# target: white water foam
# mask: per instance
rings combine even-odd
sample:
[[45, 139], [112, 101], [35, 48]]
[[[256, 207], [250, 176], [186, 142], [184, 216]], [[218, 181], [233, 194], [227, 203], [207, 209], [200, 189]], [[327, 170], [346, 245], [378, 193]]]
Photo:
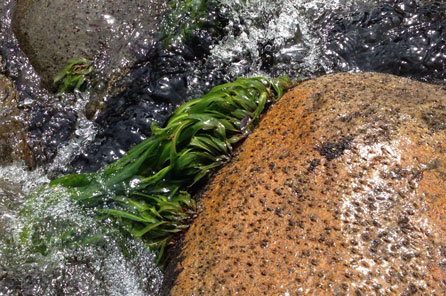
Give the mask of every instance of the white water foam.
[[[155, 255], [142, 242], [126, 237], [112, 225], [110, 221], [101, 222], [77, 204], [66, 190], [61, 188], [48, 188], [37, 191], [38, 187], [43, 189], [48, 180], [42, 170], [28, 171], [18, 164], [0, 168], [0, 295], [150, 295], [158, 294], [163, 279], [161, 271], [155, 264]], [[94, 243], [81, 243], [90, 238], [97, 238]]]
[[[323, 71], [331, 70], [320, 59], [325, 38], [322, 30], [324, 22], [334, 15], [338, 17], [349, 14], [355, 9], [368, 7], [377, 5], [377, 1], [363, 0], [258, 0], [221, 0], [231, 21], [227, 27], [228, 33], [224, 40], [213, 49], [209, 60], [215, 65], [224, 65], [232, 77], [249, 76], [277, 76], [286, 74], [294, 79], [300, 76], [308, 76]], [[262, 58], [262, 51], [271, 51], [272, 65], [267, 65]]]
[[95, 139], [96, 135], [98, 132], [98, 128], [94, 121], [87, 119], [85, 113], [85, 107], [90, 99], [90, 93], [88, 92], [75, 92], [75, 101], [73, 102], [74, 110], [77, 116], [76, 128], [72, 138], [67, 142], [59, 146], [55, 157], [47, 169], [51, 172], [65, 173], [71, 169], [67, 166], [76, 156], [86, 153], [88, 147]]

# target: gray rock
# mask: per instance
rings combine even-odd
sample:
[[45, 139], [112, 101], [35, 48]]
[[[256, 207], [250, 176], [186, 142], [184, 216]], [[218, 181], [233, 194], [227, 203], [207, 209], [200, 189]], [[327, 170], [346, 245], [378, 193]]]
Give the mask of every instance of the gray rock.
[[69, 59], [84, 57], [91, 60], [99, 60], [98, 65], [106, 80], [115, 79], [116, 75], [132, 65], [136, 58], [151, 40], [150, 33], [156, 30], [158, 17], [164, 9], [163, 0], [137, 0], [133, 1], [99, 0], [60, 1], [44, 0], [17, 0], [13, 18], [13, 28], [21, 47], [41, 77], [44, 86], [52, 89], [52, 81], [54, 77], [64, 66]]

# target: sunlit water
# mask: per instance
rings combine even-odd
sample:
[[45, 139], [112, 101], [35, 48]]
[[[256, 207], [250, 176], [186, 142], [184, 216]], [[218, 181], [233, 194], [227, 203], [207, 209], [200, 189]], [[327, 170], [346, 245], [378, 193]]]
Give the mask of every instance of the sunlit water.
[[[17, 85], [23, 116], [29, 124], [31, 144], [43, 169], [28, 173], [20, 164], [0, 168], [0, 295], [157, 295], [162, 283], [162, 272], [154, 265], [154, 255], [140, 243], [124, 237], [108, 222], [99, 222], [69, 199], [63, 191], [53, 192], [43, 191], [33, 201], [33, 212], [24, 215], [26, 201], [31, 192], [48, 182], [48, 177], [74, 171], [91, 171], [122, 156], [129, 148], [150, 135], [149, 125], [153, 122], [163, 123], [178, 104], [205, 93], [214, 85], [230, 81], [241, 76], [271, 76], [288, 75], [293, 79], [300, 77], [311, 77], [335, 71], [378, 71], [407, 76], [430, 82], [444, 83], [446, 58], [444, 4], [412, 1], [325, 0], [220, 0], [224, 4], [222, 13], [227, 20], [224, 37], [219, 41], [203, 37], [206, 49], [177, 48], [174, 54], [152, 47], [147, 49], [148, 55], [118, 84], [126, 89], [110, 99], [104, 112], [93, 120], [87, 118], [83, 109], [91, 98], [89, 93], [79, 93], [59, 98], [38, 87], [39, 79], [25, 56], [19, 49], [10, 28], [12, 0], [1, 2], [2, 16], [0, 30], [1, 54], [4, 58], [0, 71], [12, 78]], [[65, 242], [57, 239], [70, 227], [80, 238], [102, 236], [96, 243], [67, 247]], [[58, 196], [55, 203], [48, 203], [49, 197]], [[190, 59], [190, 51], [201, 58]]]
[[[97, 221], [92, 215], [81, 208], [61, 189], [44, 190], [35, 195], [35, 189], [48, 181], [41, 170], [28, 172], [15, 165], [0, 169], [0, 252], [0, 295], [150, 295], [157, 294], [161, 286], [162, 278], [161, 272], [154, 262], [154, 254], [141, 243], [124, 236], [106, 221]], [[25, 202], [25, 198], [31, 198], [31, 201]], [[82, 243], [89, 239], [90, 243]]]
[[273, 0], [269, 1], [255, 0], [242, 1], [238, 0], [222, 0], [226, 5], [230, 18], [229, 33], [222, 42], [213, 48], [210, 60], [226, 70], [231, 78], [256, 75], [271, 76], [287, 75], [293, 78], [314, 76], [330, 69], [322, 61], [325, 32], [324, 26], [333, 16], [342, 17], [350, 15], [353, 11], [366, 9], [372, 5], [376, 6], [380, 1], [357, 0], [336, 0], [332, 1], [316, 0], [285, 1]]

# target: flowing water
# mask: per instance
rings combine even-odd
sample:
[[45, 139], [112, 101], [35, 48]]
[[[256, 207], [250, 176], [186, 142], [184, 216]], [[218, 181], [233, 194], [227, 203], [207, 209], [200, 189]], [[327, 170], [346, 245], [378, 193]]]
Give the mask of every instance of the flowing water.
[[[54, 193], [44, 191], [34, 195], [36, 208], [24, 215], [27, 210], [25, 201], [33, 190], [48, 182], [48, 178], [64, 173], [94, 171], [103, 165], [120, 157], [131, 147], [151, 135], [149, 127], [152, 122], [163, 123], [176, 106], [192, 98], [203, 94], [213, 86], [243, 76], [270, 76], [289, 75], [293, 80], [299, 77], [308, 78], [336, 71], [375, 71], [391, 73], [442, 85], [446, 80], [446, 4], [442, 1], [302, 0], [220, 0], [222, 6], [218, 15], [224, 25], [221, 40], [214, 37], [205, 29], [198, 32], [192, 44], [181, 44], [168, 51], [155, 42], [147, 45], [135, 66], [116, 85], [117, 91], [111, 91], [107, 96], [105, 109], [97, 116], [90, 116], [84, 109], [97, 93], [87, 92], [59, 97], [39, 87], [39, 79], [26, 57], [20, 50], [11, 29], [11, 16], [14, 0], [1, 1], [0, 51], [1, 61], [0, 70], [15, 82], [19, 94], [23, 120], [29, 125], [29, 141], [41, 168], [30, 172], [19, 163], [0, 168], [0, 295], [157, 295], [162, 285], [162, 273], [154, 263], [154, 255], [140, 243], [111, 230], [110, 221], [99, 221], [69, 200], [61, 193], [57, 203], [48, 203], [46, 197]], [[65, 241], [51, 238], [63, 237], [68, 228], [76, 234], [101, 238], [93, 244], [84, 244], [67, 247]]]
[[[0, 177], [0, 295], [150, 295], [158, 292], [163, 275], [155, 263], [155, 256], [142, 243], [121, 235], [110, 223], [97, 221], [90, 213], [84, 211], [63, 192], [51, 190], [43, 190], [33, 197], [37, 199], [30, 208], [26, 208], [25, 199], [33, 195], [32, 191], [49, 181], [41, 169], [29, 172], [15, 165], [0, 168]], [[87, 238], [95, 238], [95, 243], [72, 245]], [[58, 195], [57, 199], [51, 198]]]

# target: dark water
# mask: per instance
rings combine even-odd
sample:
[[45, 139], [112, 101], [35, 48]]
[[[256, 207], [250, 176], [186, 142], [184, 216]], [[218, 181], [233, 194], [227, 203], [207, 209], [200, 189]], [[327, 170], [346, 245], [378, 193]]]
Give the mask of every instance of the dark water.
[[445, 83], [446, 73], [446, 5], [444, 1], [431, 2], [427, 1], [420, 2], [412, 1], [390, 1], [389, 3], [367, 11], [355, 13], [351, 16], [343, 19], [338, 19], [328, 25], [326, 49], [327, 53], [325, 57], [333, 71], [373, 71], [394, 74], [432, 83]]
[[[167, 49], [163, 45], [164, 40], [159, 36], [158, 42], [151, 45], [147, 55], [134, 68], [127, 76], [117, 83], [116, 88], [124, 90], [111, 98], [105, 108], [95, 121], [100, 131], [97, 135], [95, 140], [84, 154], [77, 156], [72, 163], [73, 171], [95, 171], [105, 164], [120, 158], [128, 149], [150, 136], [150, 127], [153, 122], [163, 124], [176, 107], [190, 99], [201, 95], [210, 90], [211, 86], [217, 85], [227, 81], [221, 69], [214, 69], [206, 64], [205, 58], [210, 54], [210, 50], [218, 41], [213, 32], [217, 30], [215, 23], [225, 24], [227, 20], [215, 11], [209, 10], [215, 20], [202, 29], [195, 31], [193, 35], [182, 43], [176, 44]], [[199, 87], [191, 87], [192, 83]], [[221, 29], [219, 34], [223, 34]]]

